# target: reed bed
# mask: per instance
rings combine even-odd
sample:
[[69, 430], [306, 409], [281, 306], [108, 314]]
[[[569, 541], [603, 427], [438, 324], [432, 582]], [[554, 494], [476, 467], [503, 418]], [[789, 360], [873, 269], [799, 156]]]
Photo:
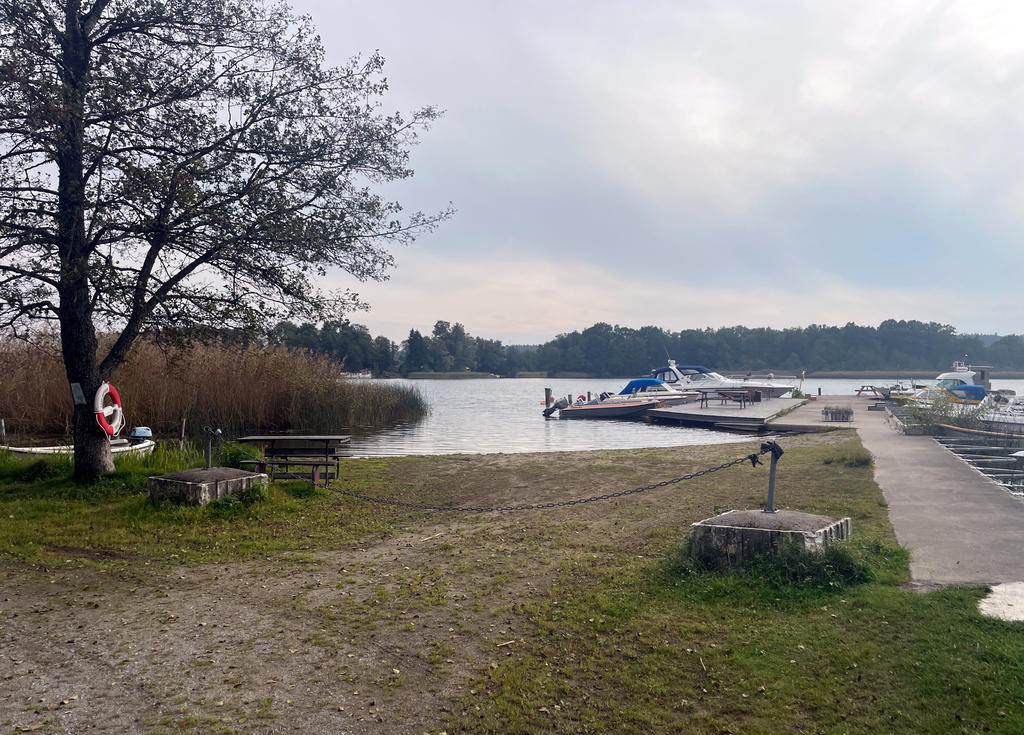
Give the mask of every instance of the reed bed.
[[[110, 379], [121, 395], [128, 426], [147, 425], [161, 437], [198, 436], [206, 425], [221, 428], [228, 437], [255, 432], [333, 433], [358, 430], [370, 430], [422, 417], [428, 407], [419, 391], [405, 386], [344, 380], [341, 364], [323, 355], [281, 347], [200, 344], [167, 350], [148, 340], [137, 343], [128, 358]], [[0, 418], [5, 418], [7, 433], [13, 436], [63, 436], [71, 432], [73, 406], [62, 361], [55, 338], [33, 345], [9, 341], [0, 342]]]

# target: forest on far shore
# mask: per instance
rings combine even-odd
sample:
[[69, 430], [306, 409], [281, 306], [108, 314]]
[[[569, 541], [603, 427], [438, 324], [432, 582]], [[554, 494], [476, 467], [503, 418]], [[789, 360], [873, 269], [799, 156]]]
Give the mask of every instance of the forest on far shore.
[[398, 344], [383, 336], [373, 337], [365, 326], [341, 320], [318, 325], [283, 322], [274, 329], [272, 343], [323, 353], [340, 361], [349, 372], [371, 371], [375, 376], [400, 376], [415, 372], [479, 372], [511, 377], [521, 373], [542, 373], [550, 376], [571, 373], [603, 377], [643, 376], [670, 358], [681, 364], [699, 364], [722, 371], [773, 371], [780, 372], [945, 370], [957, 359], [992, 366], [997, 370], [1024, 370], [1024, 337], [958, 334], [954, 327], [937, 323], [889, 319], [874, 327], [849, 323], [841, 327], [821, 325], [785, 329], [734, 327], [672, 331], [651, 325], [635, 329], [598, 323], [581, 331], [566, 332], [541, 345], [503, 345], [501, 341], [471, 336], [460, 323], [437, 321], [430, 335], [411, 329], [407, 339]]

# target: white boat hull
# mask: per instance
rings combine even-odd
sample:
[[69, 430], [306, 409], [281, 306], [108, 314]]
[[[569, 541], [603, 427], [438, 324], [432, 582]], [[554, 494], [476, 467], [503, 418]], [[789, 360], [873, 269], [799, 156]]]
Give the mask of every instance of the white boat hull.
[[667, 365], [652, 371], [654, 377], [663, 381], [672, 389], [679, 391], [693, 390], [704, 391], [711, 389], [739, 390], [756, 391], [766, 398], [777, 398], [791, 392], [797, 387], [795, 382], [781, 381], [765, 376], [754, 376], [735, 378], [726, 377], [699, 365], [677, 365], [674, 360], [669, 360]]
[[[116, 440], [111, 442], [111, 451], [112, 455], [133, 454], [145, 455], [152, 452], [156, 445], [155, 441], [149, 439], [133, 444], [125, 440]], [[13, 454], [22, 455], [71, 455], [74, 451], [74, 445], [57, 445], [55, 446], [23, 447], [7, 447], [7, 450]]]

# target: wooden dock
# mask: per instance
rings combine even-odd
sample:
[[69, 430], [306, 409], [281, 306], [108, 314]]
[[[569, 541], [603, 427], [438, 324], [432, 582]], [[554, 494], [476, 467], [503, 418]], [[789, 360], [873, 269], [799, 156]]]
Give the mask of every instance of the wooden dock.
[[645, 417], [655, 421], [682, 424], [713, 429], [758, 432], [764, 430], [771, 419], [804, 403], [806, 399], [790, 398], [773, 398], [754, 402], [739, 403], [727, 402], [722, 405], [715, 405], [714, 400], [703, 403], [690, 403], [658, 409], [650, 409], [645, 413]]

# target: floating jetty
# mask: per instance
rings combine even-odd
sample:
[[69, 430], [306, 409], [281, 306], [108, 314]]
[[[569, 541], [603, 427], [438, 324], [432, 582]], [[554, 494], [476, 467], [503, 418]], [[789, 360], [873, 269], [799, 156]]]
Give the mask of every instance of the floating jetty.
[[661, 408], [650, 409], [645, 412], [644, 418], [655, 421], [723, 430], [756, 432], [777, 428], [770, 425], [772, 421], [806, 402], [804, 398], [768, 398], [758, 401], [749, 401], [741, 403], [730, 400], [717, 400], [713, 398], [703, 402], [697, 402]]

